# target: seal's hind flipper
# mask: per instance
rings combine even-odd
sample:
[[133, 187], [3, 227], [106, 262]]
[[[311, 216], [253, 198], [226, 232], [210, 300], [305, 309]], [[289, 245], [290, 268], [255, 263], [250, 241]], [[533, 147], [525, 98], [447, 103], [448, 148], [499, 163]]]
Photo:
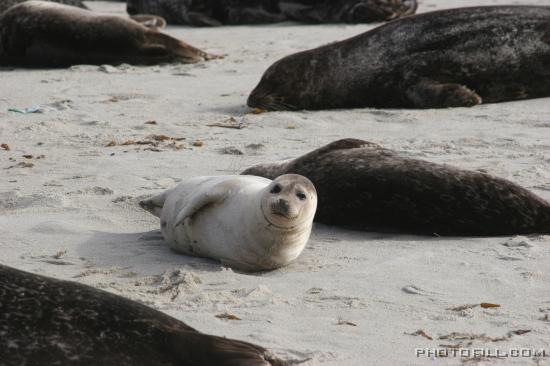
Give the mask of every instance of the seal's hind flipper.
[[473, 91], [462, 85], [450, 83], [440, 83], [429, 80], [423, 80], [406, 90], [406, 97], [413, 108], [435, 108], [458, 107], [469, 107], [481, 104], [482, 98]]
[[140, 207], [148, 211], [154, 215], [155, 216], [160, 217], [164, 204], [166, 197], [166, 193], [164, 192], [162, 193], [157, 195], [147, 200], [140, 201], [139, 203]]

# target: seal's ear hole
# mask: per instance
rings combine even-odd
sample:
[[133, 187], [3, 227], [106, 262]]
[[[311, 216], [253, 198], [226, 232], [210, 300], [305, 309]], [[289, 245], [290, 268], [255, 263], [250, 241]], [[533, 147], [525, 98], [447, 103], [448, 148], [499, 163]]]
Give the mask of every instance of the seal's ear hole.
[[271, 189], [270, 193], [275, 194], [280, 193], [282, 189], [280, 185], [278, 184], [276, 185]]
[[299, 199], [303, 201], [304, 200], [307, 198], [306, 194], [305, 194], [302, 192], [298, 192], [296, 195]]

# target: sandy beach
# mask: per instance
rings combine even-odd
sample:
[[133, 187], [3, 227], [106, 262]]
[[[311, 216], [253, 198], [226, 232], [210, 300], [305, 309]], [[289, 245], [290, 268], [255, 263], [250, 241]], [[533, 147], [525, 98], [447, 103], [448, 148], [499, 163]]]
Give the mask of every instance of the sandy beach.
[[[149, 67], [80, 65], [58, 70], [5, 69], [0, 71], [0, 144], [6, 144], [0, 151], [0, 262], [23, 270], [88, 284], [144, 303], [178, 318], [200, 331], [261, 344], [285, 359], [307, 360], [304, 365], [550, 365], [550, 236], [471, 238], [449, 238], [358, 232], [315, 224], [311, 239], [301, 256], [288, 267], [261, 274], [239, 273], [210, 260], [182, 256], [170, 250], [160, 236], [158, 219], [141, 209], [137, 202], [176, 184], [180, 179], [201, 175], [237, 174], [251, 165], [295, 157], [339, 138], [353, 137], [375, 142], [408, 156], [473, 170], [478, 169], [514, 181], [550, 201], [550, 98], [440, 110], [385, 110], [369, 109], [251, 114], [245, 100], [266, 68], [281, 57], [365, 32], [377, 25], [301, 25], [286, 23], [277, 25], [212, 28], [167, 27], [166, 32], [209, 52], [227, 55], [222, 59], [191, 65], [166, 65]], [[417, 350], [436, 347], [490, 348], [506, 352], [511, 348], [546, 349], [547, 357], [471, 358], [416, 356]], [[545, 1], [424, 0], [420, 2], [419, 12], [462, 6], [508, 4], [549, 4]], [[124, 3], [88, 2], [93, 11], [124, 14]], [[7, 109], [37, 107], [39, 113], [15, 113]], [[215, 124], [241, 124], [241, 129], [222, 128]], [[480, 307], [481, 303], [496, 304], [500, 307]], [[226, 320], [228, 313], [241, 320]]]

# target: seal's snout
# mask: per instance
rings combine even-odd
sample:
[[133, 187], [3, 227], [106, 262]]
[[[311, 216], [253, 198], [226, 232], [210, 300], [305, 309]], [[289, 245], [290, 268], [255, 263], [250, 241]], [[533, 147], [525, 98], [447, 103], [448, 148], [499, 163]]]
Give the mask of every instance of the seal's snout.
[[292, 218], [297, 215], [292, 211], [294, 211], [292, 207], [288, 200], [281, 198], [277, 199], [272, 205], [272, 212], [277, 215], [283, 216], [286, 218]]
[[273, 104], [277, 98], [273, 98], [267, 91], [266, 93], [265, 88], [259, 86], [254, 89], [250, 94], [247, 100], [247, 105], [251, 108], [256, 108], [261, 109], [270, 110], [274, 109]]
[[249, 96], [247, 100], [247, 105], [252, 108], [260, 108], [262, 104], [260, 100], [262, 98], [258, 98], [257, 93], [256, 94], [254, 90]]

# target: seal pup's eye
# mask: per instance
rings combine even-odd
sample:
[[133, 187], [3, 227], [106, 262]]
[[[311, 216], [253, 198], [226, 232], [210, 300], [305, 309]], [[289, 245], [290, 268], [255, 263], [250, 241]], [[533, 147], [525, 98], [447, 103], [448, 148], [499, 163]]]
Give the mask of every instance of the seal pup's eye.
[[295, 195], [301, 200], [305, 200], [307, 197], [303, 192], [299, 192]]
[[271, 189], [270, 193], [275, 194], [280, 193], [282, 189], [280, 185], [276, 184], [278, 185], [276, 185]]

